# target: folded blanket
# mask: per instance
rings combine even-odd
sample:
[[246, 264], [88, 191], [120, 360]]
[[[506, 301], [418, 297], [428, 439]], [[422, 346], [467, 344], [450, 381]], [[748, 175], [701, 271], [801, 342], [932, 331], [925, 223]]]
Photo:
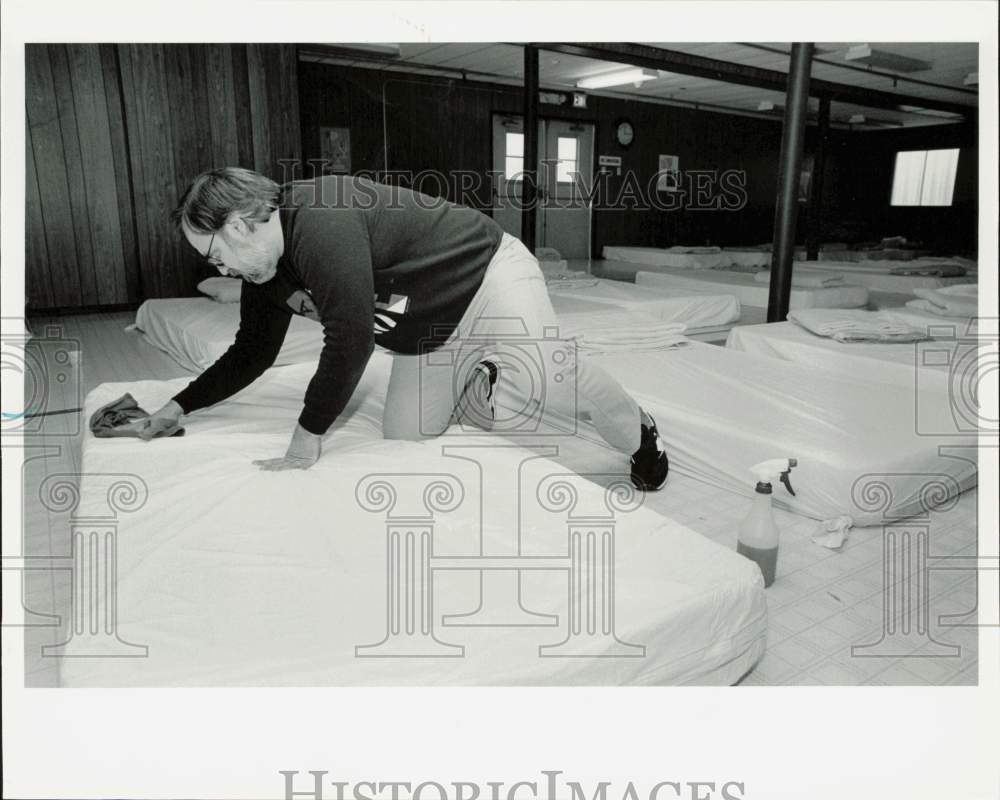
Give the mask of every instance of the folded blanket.
[[595, 278], [587, 278], [585, 279], [546, 280], [547, 286], [550, 290], [557, 290], [561, 289], [568, 290], [574, 290], [598, 285], [599, 280]]
[[693, 254], [713, 254], [721, 252], [721, 248], [716, 246], [673, 246], [665, 249], [670, 253]]
[[[811, 270], [800, 268], [793, 269], [792, 286], [799, 288], [823, 288], [840, 286], [844, 285], [844, 276], [839, 273], [817, 270]], [[755, 273], [754, 280], [760, 283], [770, 284], [771, 274], [769, 268]]]
[[943, 289], [927, 289], [917, 288], [913, 290], [919, 300], [909, 301], [906, 305], [911, 308], [917, 308], [940, 316], [949, 317], [971, 318], [978, 315], [978, 303], [976, 294], [956, 293], [948, 292]]
[[681, 345], [688, 341], [683, 333], [687, 327], [682, 323], [671, 322], [669, 323], [651, 323], [632, 326], [628, 328], [591, 328], [575, 333], [571, 330], [566, 334], [568, 338], [574, 338], [581, 353], [593, 353], [630, 352], [669, 349]]
[[950, 263], [943, 263], [941, 264], [926, 264], [897, 267], [890, 269], [890, 274], [895, 275], [925, 276], [948, 277], [964, 277], [966, 274], [966, 269], [958, 264]]
[[[146, 425], [150, 414], [141, 408], [130, 393], [126, 393], [114, 401], [98, 409], [90, 418], [89, 427], [94, 436], [100, 438], [125, 437], [139, 438]], [[176, 426], [161, 432], [154, 438], [185, 435], [184, 427]]]
[[771, 243], [762, 243], [764, 244], [727, 247], [723, 249], [727, 251], [748, 252], [763, 252], [768, 253], [772, 252], [773, 247]]
[[769, 269], [770, 257], [768, 254], [766, 263], [743, 258], [743, 254], [733, 254], [733, 263], [729, 264], [722, 264], [711, 269], [733, 272], [755, 274]]
[[787, 318], [814, 334], [842, 342], [913, 342], [926, 340], [930, 338], [926, 333], [904, 321], [884, 312], [855, 309], [831, 309], [809, 308], [790, 311]]
[[598, 285], [599, 281], [584, 271], [556, 270], [549, 270], [543, 269], [543, 273], [547, 285], [550, 289], [554, 288], [575, 289], [583, 288]]
[[978, 300], [978, 283], [967, 283], [965, 284], [958, 284], [939, 288], [935, 291], [942, 295]]

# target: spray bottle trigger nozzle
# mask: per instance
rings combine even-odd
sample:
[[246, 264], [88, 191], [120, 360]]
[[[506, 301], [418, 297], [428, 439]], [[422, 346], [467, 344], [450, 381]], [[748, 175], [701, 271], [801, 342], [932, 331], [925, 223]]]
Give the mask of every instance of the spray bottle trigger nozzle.
[[796, 496], [796, 494], [793, 489], [790, 483], [790, 476], [791, 466], [796, 466], [793, 462], [788, 470], [784, 471], [780, 474], [780, 479], [782, 483], [791, 495]]

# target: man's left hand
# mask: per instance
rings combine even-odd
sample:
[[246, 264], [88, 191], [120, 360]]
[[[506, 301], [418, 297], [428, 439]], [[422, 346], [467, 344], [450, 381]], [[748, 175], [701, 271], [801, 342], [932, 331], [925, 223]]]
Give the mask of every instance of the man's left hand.
[[309, 469], [320, 457], [322, 449], [322, 437], [307, 431], [300, 425], [296, 425], [291, 442], [284, 457], [278, 458], [253, 461], [253, 464], [266, 471], [279, 471], [291, 469]]

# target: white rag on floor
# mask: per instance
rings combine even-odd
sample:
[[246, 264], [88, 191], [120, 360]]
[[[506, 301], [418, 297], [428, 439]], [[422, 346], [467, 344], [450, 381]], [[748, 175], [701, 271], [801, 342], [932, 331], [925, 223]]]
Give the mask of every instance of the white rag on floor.
[[817, 335], [833, 339], [840, 342], [914, 342], [928, 339], [927, 334], [903, 320], [881, 311], [870, 311], [859, 309], [830, 309], [811, 308], [789, 311], [788, 319]]
[[837, 517], [820, 521], [811, 536], [812, 541], [817, 544], [832, 549], [839, 549], [847, 538], [848, 531], [853, 525], [853, 519], [845, 514]]
[[917, 288], [912, 291], [920, 299], [907, 302], [907, 307], [914, 308], [941, 316], [948, 317], [970, 318], [978, 316], [978, 287], [975, 283], [935, 289], [929, 289]]
[[[792, 286], [798, 288], [824, 288], [840, 286], [844, 285], [844, 276], [839, 273], [797, 267], [793, 269], [792, 280]], [[770, 284], [771, 274], [770, 269], [765, 269], [754, 274], [754, 281], [765, 284]]]

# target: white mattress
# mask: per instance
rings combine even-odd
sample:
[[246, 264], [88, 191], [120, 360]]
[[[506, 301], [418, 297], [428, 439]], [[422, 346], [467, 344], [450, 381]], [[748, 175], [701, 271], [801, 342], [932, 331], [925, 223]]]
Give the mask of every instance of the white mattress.
[[[692, 341], [682, 348], [652, 353], [620, 353], [592, 358], [621, 382], [656, 420], [671, 457], [671, 467], [721, 487], [750, 495], [754, 484], [748, 467], [766, 459], [795, 456], [799, 464], [791, 479], [798, 496], [790, 497], [781, 486], [775, 488], [774, 501], [800, 514], [825, 520], [847, 515], [858, 525], [879, 524], [888, 514], [909, 515], [918, 512], [920, 493], [934, 474], [950, 476], [963, 490], [975, 482], [975, 466], [965, 460], [939, 455], [939, 445], [974, 443], [974, 437], [960, 434], [952, 417], [946, 374], [935, 372], [915, 403], [914, 388], [830, 375], [818, 366], [788, 362]], [[852, 488], [867, 475], [884, 475], [891, 488], [891, 503], [884, 509], [852, 498]]]
[[[764, 307], [768, 305], [769, 286], [756, 281], [753, 274], [721, 270], [695, 272], [662, 268], [655, 271], [640, 271], [636, 273], [635, 284], [642, 286], [665, 288], [680, 294], [714, 294], [723, 293], [735, 295], [743, 305]], [[818, 289], [792, 287], [790, 295], [789, 308], [853, 308], [865, 306], [868, 300], [868, 291], [864, 287], [852, 285]]]
[[626, 326], [633, 315], [642, 314], [645, 319], [658, 322], [678, 322], [684, 324], [688, 332], [728, 325], [740, 319], [740, 304], [734, 295], [721, 294], [677, 297], [668, 291], [619, 281], [594, 278], [594, 285], [585, 286], [575, 282], [548, 282], [548, 288], [553, 307], [561, 320], [573, 320], [574, 327], [582, 325], [587, 315], [596, 314], [609, 319], [609, 312]]
[[673, 252], [668, 249], [643, 247], [605, 246], [601, 252], [604, 259], [648, 266], [660, 266], [696, 270], [720, 268], [733, 263], [727, 252], [703, 253], [691, 253]]
[[[730, 330], [725, 346], [735, 350], [821, 368], [825, 374], [853, 379], [864, 378], [878, 383], [891, 384], [912, 389], [925, 383], [929, 376], [923, 374], [923, 382], [918, 385], [916, 369], [946, 372], [950, 365], [923, 358], [924, 352], [938, 347], [925, 343], [841, 342], [811, 333], [792, 321], [767, 324], [743, 326]], [[979, 342], [960, 342], [968, 334], [975, 335], [975, 329], [960, 321], [930, 315], [900, 314], [907, 321], [930, 329], [940, 342], [945, 342], [944, 333], [950, 330], [951, 338], [961, 340], [954, 344], [960, 356], [971, 348], [979, 350]]]
[[[724, 326], [740, 319], [740, 304], [733, 295], [673, 297], [669, 292], [644, 289], [623, 282], [592, 278], [596, 285], [579, 286], [577, 281], [549, 285], [553, 306], [568, 330], [581, 331], [594, 324], [601, 325], [674, 322], [683, 323], [688, 333]], [[137, 311], [136, 325], [150, 343], [167, 353], [182, 366], [194, 372], [201, 372], [217, 360], [233, 342], [239, 326], [239, 303], [218, 303], [205, 297], [147, 300]], [[322, 349], [322, 328], [317, 322], [294, 315], [275, 366], [316, 361]]]
[[[148, 485], [148, 501], [136, 511], [122, 514], [118, 525], [117, 608], [119, 638], [148, 647], [148, 657], [59, 659], [63, 686], [99, 686], [585, 684], [731, 684], [747, 672], [763, 653], [767, 609], [759, 570], [752, 562], [645, 508], [616, 514], [614, 632], [620, 642], [645, 647], [642, 655], [616, 656], [613, 643], [594, 636], [583, 657], [541, 657], [539, 647], [567, 640], [568, 538], [565, 506], [555, 513], [540, 506], [540, 480], [563, 474], [577, 493], [576, 514], [608, 513], [605, 490], [508, 440], [453, 431], [441, 439], [420, 443], [384, 442], [379, 429], [390, 357], [376, 353], [348, 409], [324, 440], [325, 456], [308, 472], [263, 473], [250, 461], [283, 453], [313, 367], [305, 364], [268, 371], [258, 382], [228, 402], [185, 418], [186, 436], [156, 441], [84, 438], [81, 513], [106, 513], [106, 487], [100, 473], [132, 473]], [[415, 510], [426, 515], [421, 489], [433, 477], [459, 481], [454, 509], [432, 513], [434, 562], [432, 632], [438, 642], [465, 648], [446, 657], [365, 657], [356, 648], [384, 641], [387, 633], [387, 513], [405, 516], [412, 530]], [[553, 627], [444, 626], [441, 619], [476, 609], [483, 577], [485, 610], [507, 609], [557, 615]], [[144, 407], [156, 407], [184, 385], [179, 381], [100, 385], [86, 399], [86, 414], [129, 390]], [[559, 564], [543, 569], [484, 573], [456, 559], [489, 556], [555, 558]], [[362, 496], [372, 504], [391, 495], [357, 489], [360, 480], [382, 475], [396, 492], [397, 505], [374, 513], [361, 507]], [[521, 608], [502, 603], [519, 587]]]
[[[148, 299], [137, 311], [136, 325], [150, 343], [167, 353], [182, 366], [194, 372], [201, 372], [216, 361], [233, 343], [239, 326], [240, 303], [220, 303], [207, 298]], [[324, 344], [320, 323], [293, 314], [284, 343], [274, 366], [317, 360]]]
[[772, 258], [771, 252], [757, 249], [748, 249], [744, 250], [736, 248], [725, 248], [724, 251], [729, 257], [734, 265], [746, 267], [758, 267], [765, 268], [770, 266]]

